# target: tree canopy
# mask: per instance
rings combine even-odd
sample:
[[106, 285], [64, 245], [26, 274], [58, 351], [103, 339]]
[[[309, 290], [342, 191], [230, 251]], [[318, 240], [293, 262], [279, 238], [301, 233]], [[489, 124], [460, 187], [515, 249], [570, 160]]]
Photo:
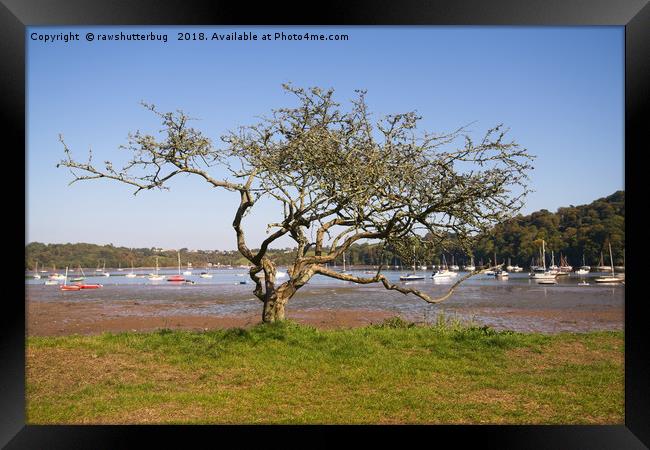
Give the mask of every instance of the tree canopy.
[[[232, 221], [239, 251], [251, 265], [250, 276], [255, 283], [255, 295], [264, 303], [263, 316], [265, 321], [282, 320], [286, 302], [315, 274], [361, 283], [381, 283], [388, 289], [414, 294], [426, 301], [434, 303], [448, 297], [433, 299], [423, 291], [389, 283], [379, 269], [374, 277], [359, 277], [335, 271], [329, 266], [355, 243], [372, 240], [397, 249], [405, 239], [428, 240], [440, 246], [453, 235], [455, 242], [470, 251], [475, 237], [518, 212], [528, 191], [527, 178], [532, 156], [516, 142], [506, 138], [508, 130], [500, 124], [488, 130], [476, 142], [466, 126], [447, 133], [418, 132], [417, 125], [421, 118], [414, 112], [389, 115], [374, 122], [367, 108], [365, 91], [358, 91], [346, 109], [335, 101], [332, 89], [311, 88], [307, 89], [284, 85], [284, 89], [295, 97], [297, 105], [274, 110], [254, 125], [242, 126], [221, 137], [222, 144], [218, 147], [200, 131], [189, 125], [191, 119], [183, 112], [161, 112], [153, 105], [143, 104], [161, 119], [163, 130], [160, 137], [138, 132], [132, 133], [125, 147], [133, 158], [123, 167], [117, 170], [109, 160], [101, 167], [94, 165], [91, 154], [86, 162], [77, 162], [61, 136], [66, 157], [59, 165], [70, 169], [74, 177], [72, 182], [95, 179], [110, 179], [133, 186], [136, 194], [144, 190], [168, 188], [169, 181], [179, 174], [191, 174], [200, 177], [213, 186], [238, 193], [240, 201]], [[254, 251], [245, 238], [243, 219], [261, 198], [275, 199], [283, 213], [281, 222], [268, 224], [268, 236]], [[269, 246], [282, 236], [289, 236], [296, 244], [288, 280], [278, 285], [275, 278], [276, 265], [268, 253]], [[226, 169], [230, 177], [212, 176], [214, 167]]]

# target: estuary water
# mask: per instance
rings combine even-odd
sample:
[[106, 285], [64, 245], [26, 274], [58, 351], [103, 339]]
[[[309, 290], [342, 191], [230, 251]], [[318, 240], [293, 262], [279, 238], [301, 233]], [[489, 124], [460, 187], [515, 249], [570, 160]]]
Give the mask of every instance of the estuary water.
[[[348, 310], [389, 312], [417, 322], [434, 322], [441, 315], [467, 323], [491, 326], [498, 329], [545, 332], [611, 330], [623, 329], [625, 286], [621, 285], [598, 285], [592, 279], [602, 274], [593, 272], [586, 276], [559, 276], [557, 285], [541, 285], [530, 279], [527, 273], [512, 273], [507, 281], [484, 275], [475, 275], [461, 284], [450, 298], [440, 304], [432, 305], [412, 295], [404, 295], [396, 291], [387, 291], [381, 284], [360, 285], [317, 275], [291, 299], [287, 307], [287, 315], [291, 318], [291, 310]], [[103, 284], [102, 289], [61, 292], [56, 285], [45, 285], [46, 276], [41, 280], [25, 279], [27, 302], [56, 302], [95, 303], [106, 307], [135, 302], [143, 308], [115, 309], [117, 315], [206, 316], [231, 316], [243, 314], [255, 314], [261, 311], [261, 303], [252, 293], [254, 285], [250, 280], [246, 269], [219, 269], [210, 271], [214, 278], [199, 278], [200, 270], [195, 270], [193, 275], [184, 277], [195, 284], [148, 280], [146, 276], [150, 271], [135, 271], [137, 278], [124, 277], [127, 272], [111, 272], [111, 277], [95, 276], [95, 271], [87, 272], [85, 282]], [[384, 271], [385, 276], [394, 283], [419, 289], [433, 296], [443, 295], [457, 278], [446, 280], [432, 280], [429, 272], [418, 272], [426, 278], [420, 281], [400, 282], [401, 271]], [[163, 276], [177, 274], [177, 270], [160, 270]], [[371, 277], [362, 271], [350, 271], [355, 275]], [[590, 285], [578, 284], [585, 281]]]

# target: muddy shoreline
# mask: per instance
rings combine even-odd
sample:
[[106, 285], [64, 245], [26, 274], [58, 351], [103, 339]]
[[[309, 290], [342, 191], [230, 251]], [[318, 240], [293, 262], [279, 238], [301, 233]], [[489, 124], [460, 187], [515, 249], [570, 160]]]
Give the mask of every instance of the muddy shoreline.
[[[146, 302], [133, 300], [117, 303], [97, 301], [80, 302], [70, 301], [51, 302], [27, 301], [26, 333], [30, 336], [56, 336], [76, 334], [87, 335], [99, 334], [103, 332], [122, 332], [129, 331], [146, 332], [164, 328], [179, 330], [203, 330], [253, 326], [261, 322], [261, 308], [252, 308], [248, 311], [234, 314], [191, 314], [171, 305], [150, 304]], [[530, 331], [550, 332], [624, 329], [624, 311], [618, 308], [583, 310], [532, 309], [475, 307], [458, 309], [450, 308], [438, 310], [448, 319], [455, 319], [461, 322], [492, 326], [497, 329], [509, 329], [513, 319], [521, 323], [531, 323]], [[435, 314], [428, 317], [397, 313], [391, 310], [346, 308], [342, 309], [294, 308], [289, 305], [286, 312], [287, 318], [299, 323], [325, 329], [357, 327], [380, 323], [387, 318], [399, 315], [405, 319], [420, 323], [432, 322], [436, 320]], [[536, 330], [536, 323], [542, 329]]]
[[[59, 303], [29, 302], [27, 309], [26, 331], [28, 336], [58, 336], [75, 334], [88, 335], [99, 334], [103, 332], [152, 331], [159, 329], [192, 330], [196, 331], [237, 327], [251, 327], [261, 322], [261, 312], [218, 316], [177, 314], [171, 315], [154, 315], [151, 307], [134, 301], [120, 307], [108, 306], [95, 303], [86, 303], [64, 302]], [[297, 310], [287, 310], [287, 318], [302, 324], [310, 325], [324, 329], [358, 327], [380, 322], [396, 314], [386, 311], [358, 310]]]

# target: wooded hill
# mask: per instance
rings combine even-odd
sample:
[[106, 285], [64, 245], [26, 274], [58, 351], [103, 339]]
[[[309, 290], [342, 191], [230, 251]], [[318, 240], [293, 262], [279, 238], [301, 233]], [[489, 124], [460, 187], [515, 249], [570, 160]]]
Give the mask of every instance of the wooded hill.
[[[582, 265], [583, 253], [587, 265], [597, 265], [603, 252], [605, 264], [609, 264], [608, 242], [611, 242], [615, 265], [624, 265], [623, 251], [625, 246], [624, 218], [625, 214], [624, 191], [618, 191], [611, 195], [597, 200], [587, 205], [561, 207], [554, 213], [544, 209], [525, 216], [519, 215], [493, 228], [488, 234], [478, 237], [474, 252], [475, 264], [493, 262], [495, 251], [499, 262], [511, 260], [512, 264], [528, 267], [533, 257], [538, 257], [541, 239], [545, 239], [547, 254], [555, 251], [555, 262], [559, 263], [560, 252], [572, 266]], [[39, 268], [51, 270], [54, 265], [59, 269], [66, 266], [92, 268], [105, 263], [107, 268], [154, 267], [157, 255], [160, 267], [177, 267], [177, 251], [152, 248], [131, 248], [83, 243], [69, 244], [47, 244], [32, 242], [26, 246], [26, 269], [32, 270], [38, 260]], [[180, 250], [183, 267], [189, 262], [196, 268], [204, 268], [207, 264], [238, 265], [247, 263], [238, 251], [190, 251], [186, 248]], [[382, 252], [378, 245], [365, 243], [352, 246], [346, 254], [346, 263], [354, 265], [378, 265]], [[444, 249], [445, 259], [451, 264], [453, 254], [455, 263], [462, 265], [469, 261], [469, 256], [458, 249]], [[291, 259], [291, 249], [270, 250], [270, 256], [279, 265], [286, 265]], [[412, 261], [401, 261], [399, 257], [387, 250], [384, 254], [383, 263], [389, 265], [411, 265]], [[423, 261], [419, 264], [439, 264], [443, 248], [429, 261]], [[336, 263], [342, 265], [342, 259]]]

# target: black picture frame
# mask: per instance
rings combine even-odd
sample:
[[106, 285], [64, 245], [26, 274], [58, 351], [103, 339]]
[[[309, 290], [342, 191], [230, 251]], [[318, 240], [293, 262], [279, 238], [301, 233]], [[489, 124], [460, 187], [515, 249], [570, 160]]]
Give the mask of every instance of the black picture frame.
[[[483, 448], [573, 448], [598, 449], [647, 448], [650, 444], [649, 379], [648, 336], [644, 312], [644, 295], [636, 296], [640, 276], [641, 258], [640, 242], [632, 224], [642, 223], [644, 197], [640, 189], [644, 165], [640, 163], [644, 129], [641, 117], [647, 116], [650, 73], [650, 8], [647, 0], [519, 0], [391, 1], [327, 2], [316, 15], [305, 3], [261, 3], [253, 7], [242, 2], [159, 0], [124, 1], [54, 0], [0, 0], [0, 98], [4, 126], [4, 193], [15, 193], [17, 181], [10, 174], [25, 174], [25, 160], [17, 157], [15, 149], [25, 147], [25, 27], [39, 25], [403, 25], [625, 26], [625, 167], [627, 258], [626, 288], [625, 317], [625, 424], [617, 426], [493, 426], [367, 427], [255, 427], [256, 432], [271, 435], [287, 431], [307, 431], [317, 434], [320, 444], [339, 441], [339, 431], [361, 431], [368, 437], [383, 439], [387, 433], [409, 436], [416, 431], [433, 446], [450, 439], [457, 445], [475, 442]], [[5, 296], [0, 321], [0, 445], [10, 449], [133, 448], [136, 439], [148, 443], [169, 444], [188, 434], [205, 438], [211, 446], [219, 443], [214, 439], [225, 431], [225, 427], [127, 426], [25, 426], [25, 304], [14, 293]], [[8, 236], [25, 236], [26, 193], [21, 205], [19, 196], [11, 195], [4, 220]], [[229, 436], [246, 443], [252, 436], [249, 425], [227, 428]], [[11, 260], [11, 283], [20, 292], [19, 260]], [[24, 254], [24, 240], [8, 239], [15, 247], [11, 255]]]

